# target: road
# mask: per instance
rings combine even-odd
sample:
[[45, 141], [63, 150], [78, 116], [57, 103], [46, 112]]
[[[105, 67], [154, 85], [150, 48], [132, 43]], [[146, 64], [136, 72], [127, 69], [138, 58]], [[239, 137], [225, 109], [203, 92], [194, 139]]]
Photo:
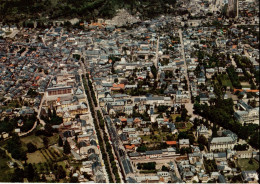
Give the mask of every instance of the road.
[[188, 113], [188, 115], [191, 115], [192, 117], [196, 117], [193, 113], [193, 104], [191, 102], [191, 96], [190, 85], [188, 75], [188, 69], [186, 61], [185, 52], [184, 45], [183, 41], [182, 32], [181, 28], [178, 30], [181, 44], [181, 48], [182, 56], [184, 62], [185, 76], [186, 81], [187, 79], [188, 92], [189, 100], [190, 98], [189, 102], [184, 104], [186, 109], [187, 109]]
[[9, 35], [7, 35], [4, 37], [14, 38], [19, 31], [20, 30], [16, 30], [12, 31], [13, 32]]
[[[93, 126], [94, 131], [96, 132], [93, 120], [92, 114], [89, 112], [88, 111], [87, 117], [88, 115], [89, 119], [85, 119], [85, 120], [87, 121], [91, 121]], [[84, 89], [83, 79], [81, 75], [83, 74], [86, 75], [86, 74], [85, 70], [81, 70], [79, 73], [80, 77], [82, 82], [81, 81], [82, 85], [83, 89]], [[105, 173], [106, 182], [109, 182], [108, 174], [107, 173], [104, 165], [102, 166], [103, 172], [104, 173]], [[90, 107], [89, 103], [87, 99], [87, 93], [86, 95], [85, 90], [83, 90], [84, 95], [86, 100], [87, 106]], [[100, 161], [103, 161], [102, 155], [100, 150], [99, 149], [100, 154], [99, 152], [99, 157]], [[81, 116], [81, 118], [83, 118], [84, 120], [84, 118], [82, 117], [87, 116], [85, 115]]]
[[[106, 142], [104, 140], [104, 135], [103, 131], [105, 130], [101, 129], [99, 120], [97, 114], [97, 112], [94, 108], [94, 116], [95, 116], [94, 118], [96, 119], [98, 128], [100, 132], [100, 136], [102, 140], [101, 140], [103, 143], [107, 158], [109, 167], [112, 174], [113, 183], [116, 183], [115, 176], [113, 173], [111, 163], [109, 162], [110, 158], [109, 160], [109, 155], [105, 145], [106, 145]], [[88, 94], [89, 92], [90, 99], [89, 99], [93, 107], [95, 107], [93, 99], [91, 95], [90, 90], [88, 84], [88, 82], [86, 82], [87, 90]], [[84, 76], [86, 76], [86, 71], [85, 66], [80, 59], [81, 66], [83, 71]]]
[[158, 57], [159, 47], [160, 37], [158, 34], [157, 44], [156, 51], [156, 55], [154, 63], [156, 68], [158, 67]]

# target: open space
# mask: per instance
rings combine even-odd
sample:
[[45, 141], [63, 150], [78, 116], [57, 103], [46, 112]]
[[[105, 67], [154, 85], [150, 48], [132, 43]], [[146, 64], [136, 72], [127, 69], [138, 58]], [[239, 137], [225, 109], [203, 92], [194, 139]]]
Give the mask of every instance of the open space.
[[258, 162], [254, 159], [253, 158], [253, 162], [251, 165], [249, 162], [250, 159], [238, 159], [238, 160], [237, 162], [239, 167], [240, 167], [242, 171], [253, 170], [257, 170], [259, 167], [259, 162]]

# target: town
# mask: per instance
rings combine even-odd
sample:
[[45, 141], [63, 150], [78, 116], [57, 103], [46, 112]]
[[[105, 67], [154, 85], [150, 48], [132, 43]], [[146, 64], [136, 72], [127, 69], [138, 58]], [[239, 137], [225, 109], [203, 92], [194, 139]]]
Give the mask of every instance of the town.
[[178, 16], [163, 15], [150, 20], [142, 20], [138, 17], [131, 15], [124, 10], [119, 11], [117, 16], [109, 21], [99, 17], [95, 22], [79, 21], [75, 23], [67, 21], [54, 21], [45, 25], [34, 23], [23, 26], [0, 24], [0, 170], [3, 174], [0, 178], [0, 182], [32, 182], [142, 183], [259, 183], [259, 0], [208, 0], [182, 1], [177, 0]]

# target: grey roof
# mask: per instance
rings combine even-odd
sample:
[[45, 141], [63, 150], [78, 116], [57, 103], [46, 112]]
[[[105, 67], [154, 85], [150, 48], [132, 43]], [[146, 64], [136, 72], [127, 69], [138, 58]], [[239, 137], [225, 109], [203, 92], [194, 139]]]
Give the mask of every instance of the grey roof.
[[162, 150], [154, 150], [152, 151], [146, 151], [145, 154], [148, 155], [161, 154], [162, 154]]

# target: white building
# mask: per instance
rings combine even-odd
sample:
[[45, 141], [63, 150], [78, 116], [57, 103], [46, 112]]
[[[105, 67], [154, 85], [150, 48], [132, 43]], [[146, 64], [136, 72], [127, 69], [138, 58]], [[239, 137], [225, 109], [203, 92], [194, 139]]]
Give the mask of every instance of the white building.
[[233, 149], [235, 145], [236, 142], [237, 141], [230, 137], [215, 137], [211, 140], [210, 145], [210, 151], [219, 150], [219, 151], [223, 151], [229, 149]]

